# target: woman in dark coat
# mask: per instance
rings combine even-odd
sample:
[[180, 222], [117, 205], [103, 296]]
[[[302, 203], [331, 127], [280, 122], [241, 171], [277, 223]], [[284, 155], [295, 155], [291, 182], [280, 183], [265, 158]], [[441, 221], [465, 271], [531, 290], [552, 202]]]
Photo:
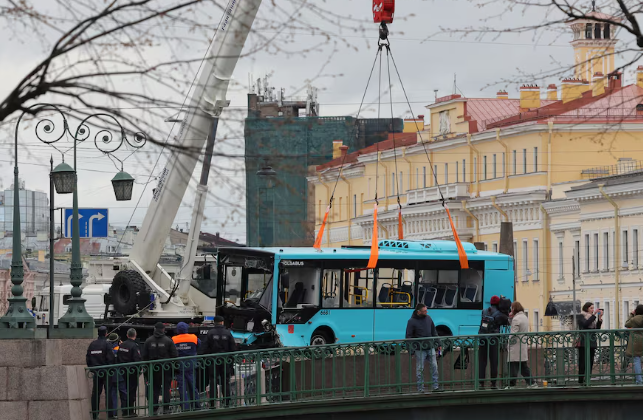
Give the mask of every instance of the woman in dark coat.
[[[586, 366], [587, 362], [586, 358], [589, 353], [589, 373], [591, 377], [597, 345], [597, 340], [593, 333], [582, 333], [580, 337], [577, 345], [579, 352], [579, 360], [578, 364], [579, 370], [579, 384], [583, 385], [585, 381]], [[601, 328], [602, 323], [603, 309], [594, 309], [594, 305], [590, 302], [586, 302], [583, 306], [581, 314], [578, 318], [578, 330], [597, 330]], [[586, 347], [589, 347], [589, 351], [587, 351]]]

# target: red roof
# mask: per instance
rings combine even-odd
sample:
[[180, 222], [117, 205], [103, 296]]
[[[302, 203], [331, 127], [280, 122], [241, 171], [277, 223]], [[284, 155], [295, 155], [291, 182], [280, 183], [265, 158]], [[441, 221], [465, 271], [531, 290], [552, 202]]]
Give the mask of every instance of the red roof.
[[395, 140], [395, 147], [398, 148], [412, 145], [417, 143], [417, 132], [411, 133], [390, 133], [387, 140], [377, 143], [373, 145], [348, 154], [344, 157], [342, 156], [325, 163], [316, 167], [317, 171], [321, 171], [325, 169], [342, 166], [342, 162], [344, 165], [356, 163], [360, 155], [374, 153], [378, 151], [383, 151], [393, 149], [393, 140]]
[[[478, 131], [482, 131], [486, 130], [486, 121], [496, 119], [503, 117], [508, 117], [520, 112], [520, 99], [508, 99], [486, 98], [473, 98], [467, 100], [466, 108], [467, 110], [467, 115], [477, 122], [478, 126]], [[546, 106], [556, 101], [542, 100], [541, 105]]]

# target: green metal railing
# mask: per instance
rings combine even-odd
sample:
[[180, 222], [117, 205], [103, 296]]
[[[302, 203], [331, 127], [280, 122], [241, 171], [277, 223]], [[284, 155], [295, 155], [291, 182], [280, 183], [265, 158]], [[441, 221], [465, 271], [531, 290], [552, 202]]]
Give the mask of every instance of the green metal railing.
[[[249, 406], [349, 398], [364, 398], [410, 394], [427, 391], [471, 391], [526, 387], [551, 388], [636, 385], [633, 356], [626, 354], [628, 340], [643, 340], [643, 330], [600, 330], [517, 334], [461, 336], [396, 341], [343, 344], [298, 348], [283, 348], [212, 355], [87, 368], [95, 391], [103, 390], [99, 401], [92, 398], [92, 415], [103, 413], [113, 416], [167, 414], [194, 410], [227, 409]], [[430, 360], [435, 352], [438, 375], [437, 384], [432, 378]], [[498, 360], [495, 382], [490, 381], [492, 360]], [[521, 368], [529, 367], [531, 379], [520, 377]], [[418, 356], [422, 356], [427, 361], [419, 369]], [[484, 355], [488, 361], [486, 369], [480, 369]], [[105, 394], [110, 401], [105, 406]]]

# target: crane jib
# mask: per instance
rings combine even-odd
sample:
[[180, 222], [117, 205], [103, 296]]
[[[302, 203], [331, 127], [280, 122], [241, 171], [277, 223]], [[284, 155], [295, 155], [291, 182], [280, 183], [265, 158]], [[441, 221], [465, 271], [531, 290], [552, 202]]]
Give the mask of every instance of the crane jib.
[[222, 31], [226, 31], [225, 30], [233, 12], [234, 8], [237, 4], [237, 0], [232, 0], [229, 7], [226, 10], [226, 16], [224, 20], [223, 24], [221, 28]]

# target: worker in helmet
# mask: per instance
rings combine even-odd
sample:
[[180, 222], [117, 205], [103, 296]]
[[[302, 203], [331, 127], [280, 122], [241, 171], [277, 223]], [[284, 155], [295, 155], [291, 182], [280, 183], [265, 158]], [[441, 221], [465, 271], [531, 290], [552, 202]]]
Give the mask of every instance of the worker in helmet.
[[[176, 376], [179, 393], [182, 403], [182, 407], [184, 411], [188, 411], [193, 407], [197, 407], [197, 392], [194, 379], [197, 366], [195, 358], [180, 360]], [[177, 334], [172, 339], [178, 352], [178, 356], [181, 358], [192, 356], [197, 356], [197, 351], [201, 343], [200, 339], [194, 334], [188, 334], [188, 325], [184, 322], [179, 322], [176, 328]]]

